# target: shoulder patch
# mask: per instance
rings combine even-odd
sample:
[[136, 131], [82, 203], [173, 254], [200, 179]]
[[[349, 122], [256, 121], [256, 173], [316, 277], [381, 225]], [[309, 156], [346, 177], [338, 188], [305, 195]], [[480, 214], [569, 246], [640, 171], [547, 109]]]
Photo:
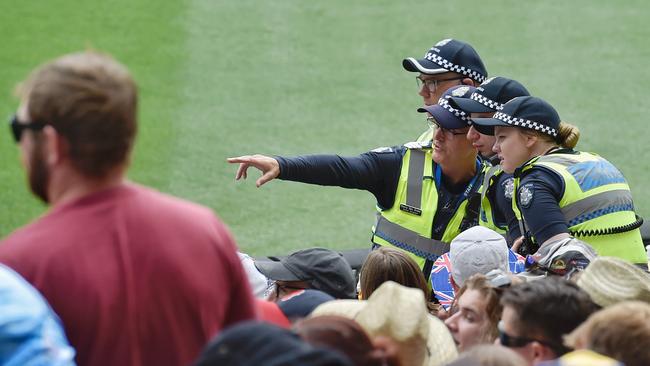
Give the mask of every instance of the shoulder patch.
[[389, 147], [381, 147], [371, 150], [371, 152], [378, 153], [388, 153], [393, 152], [393, 148]]
[[533, 183], [528, 183], [526, 184], [520, 188], [519, 193], [519, 203], [525, 208], [531, 207], [530, 206], [534, 197], [534, 187]]
[[514, 179], [515, 178], [511, 177], [503, 181], [502, 183], [504, 190], [504, 195], [506, 199], [511, 200], [512, 200], [513, 195], [514, 191]]

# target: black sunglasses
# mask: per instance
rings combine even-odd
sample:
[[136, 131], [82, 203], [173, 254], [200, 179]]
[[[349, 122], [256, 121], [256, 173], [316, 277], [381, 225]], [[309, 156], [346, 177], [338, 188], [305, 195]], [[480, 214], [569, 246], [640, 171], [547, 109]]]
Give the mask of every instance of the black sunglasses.
[[40, 130], [44, 128], [46, 124], [41, 122], [36, 121], [27, 123], [21, 122], [15, 114], [10, 120], [10, 125], [15, 142], [19, 143], [21, 139], [23, 131], [27, 129], [30, 129], [35, 131]]
[[506, 333], [503, 324], [503, 320], [498, 323], [499, 340], [501, 345], [509, 348], [516, 347], [522, 347], [528, 344], [533, 342], [537, 342], [546, 346], [553, 350], [558, 356], [562, 355], [568, 351], [568, 348], [564, 347], [564, 346], [541, 340], [523, 337], [512, 336]]

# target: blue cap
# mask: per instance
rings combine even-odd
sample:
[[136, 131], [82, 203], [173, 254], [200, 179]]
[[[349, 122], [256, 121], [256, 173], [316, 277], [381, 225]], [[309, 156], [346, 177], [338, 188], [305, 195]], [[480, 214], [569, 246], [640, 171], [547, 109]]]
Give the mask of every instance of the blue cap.
[[469, 116], [468, 114], [461, 110], [453, 108], [449, 103], [449, 99], [452, 97], [467, 97], [473, 93], [476, 88], [465, 85], [459, 85], [450, 88], [443, 93], [437, 104], [423, 107], [418, 109], [417, 111], [422, 113], [427, 112], [439, 123], [441, 127], [448, 129], [457, 129], [466, 127], [470, 125]]
[[407, 71], [433, 75], [448, 72], [454, 72], [466, 76], [479, 83], [483, 82], [487, 77], [487, 71], [480, 57], [476, 51], [472, 46], [465, 42], [453, 39], [443, 39], [435, 44], [421, 59], [417, 59], [410, 57], [403, 60], [403, 66]]
[[494, 112], [502, 110], [505, 103], [516, 97], [523, 96], [529, 96], [530, 94], [524, 86], [515, 80], [503, 77], [492, 77], [483, 82], [468, 98], [458, 97], [451, 97], [450, 104], [455, 108], [460, 109], [468, 113], [481, 113]]
[[501, 111], [495, 113], [493, 118], [476, 118], [472, 119], [472, 123], [482, 126], [495, 126], [518, 127], [538, 131], [549, 135], [555, 137], [557, 136], [561, 120], [556, 110], [548, 103], [540, 98], [529, 96], [522, 96], [513, 99], [506, 103]]

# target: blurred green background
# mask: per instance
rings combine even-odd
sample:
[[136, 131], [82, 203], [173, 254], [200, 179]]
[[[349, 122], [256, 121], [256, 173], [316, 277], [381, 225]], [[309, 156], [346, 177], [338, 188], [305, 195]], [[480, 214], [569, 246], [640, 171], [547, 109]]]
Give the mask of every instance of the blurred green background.
[[[520, 80], [531, 92], [555, 105], [563, 119], [579, 126], [583, 134], [578, 148], [604, 155], [624, 172], [632, 187], [637, 208], [642, 215], [650, 218], [650, 207], [646, 115], [650, 115], [646, 92], [650, 84], [649, 2], [639, 1], [421, 1], [188, 0], [20, 1], [0, 0], [0, 29], [3, 41], [0, 51], [0, 115], [11, 115], [19, 102], [11, 95], [14, 85], [25, 78], [33, 67], [60, 54], [91, 48], [109, 52], [130, 68], [140, 86], [140, 130], [130, 174], [132, 180], [212, 207], [232, 229], [242, 250], [255, 255], [284, 254], [303, 247], [356, 248], [368, 246], [375, 202], [370, 193], [276, 181], [257, 189], [254, 184], [255, 171], [246, 182], [233, 182], [236, 167], [226, 164], [225, 157], [254, 153], [285, 155], [329, 152], [352, 156], [380, 146], [396, 145], [415, 139], [427, 126], [416, 110], [420, 103], [413, 74], [402, 70], [401, 61], [406, 56], [420, 57], [438, 40], [451, 37], [469, 42], [479, 51], [491, 76], [504, 76]], [[4, 165], [0, 173], [0, 236], [5, 236], [47, 209], [29, 194], [17, 151], [6, 129], [0, 136], [0, 151]]]

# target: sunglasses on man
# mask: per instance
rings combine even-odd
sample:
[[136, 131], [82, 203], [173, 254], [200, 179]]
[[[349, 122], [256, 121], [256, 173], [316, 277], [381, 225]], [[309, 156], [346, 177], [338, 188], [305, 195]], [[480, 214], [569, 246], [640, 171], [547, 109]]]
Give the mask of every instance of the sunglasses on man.
[[548, 347], [554, 351], [558, 356], [562, 355], [569, 351], [569, 349], [563, 345], [555, 344], [550, 342], [532, 338], [512, 336], [505, 332], [504, 328], [503, 321], [499, 321], [497, 328], [498, 328], [499, 338], [500, 344], [505, 347], [512, 348], [516, 348], [523, 347], [532, 342], [537, 342]]
[[13, 115], [9, 122], [13, 137], [16, 143], [20, 143], [22, 136], [24, 130], [30, 129], [35, 131], [43, 129], [47, 125], [44, 123], [35, 121], [33, 122], [24, 122], [20, 121], [16, 115]]

